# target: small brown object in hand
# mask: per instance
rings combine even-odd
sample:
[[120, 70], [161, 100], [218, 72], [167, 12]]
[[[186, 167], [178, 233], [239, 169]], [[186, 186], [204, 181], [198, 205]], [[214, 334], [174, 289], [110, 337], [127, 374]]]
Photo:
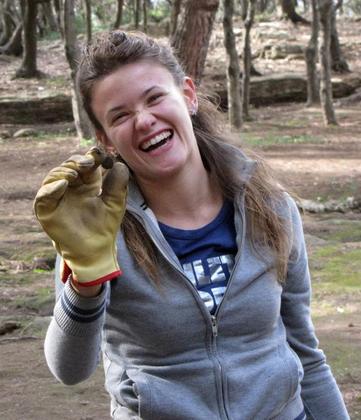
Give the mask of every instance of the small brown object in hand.
[[112, 157], [107, 154], [104, 150], [97, 146], [95, 146], [90, 149], [88, 153], [91, 154], [94, 159], [96, 164], [101, 166], [105, 169], [110, 169], [112, 168], [114, 163]]

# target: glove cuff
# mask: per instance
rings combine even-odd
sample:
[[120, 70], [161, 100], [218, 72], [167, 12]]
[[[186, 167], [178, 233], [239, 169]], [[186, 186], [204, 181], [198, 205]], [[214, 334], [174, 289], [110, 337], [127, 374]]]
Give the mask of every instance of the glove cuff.
[[65, 260], [62, 257], [62, 265], [60, 270], [61, 272], [61, 282], [66, 283], [70, 275], [72, 276], [72, 281], [76, 287], [76, 285], [80, 285], [83, 287], [88, 287], [98, 285], [104, 283], [104, 282], [112, 280], [122, 274], [122, 271], [119, 269], [99, 278], [88, 282], [81, 281], [81, 282], [78, 281], [76, 275], [75, 275], [67, 264]]
[[122, 270], [117, 270], [113, 272], [97, 279], [87, 282], [82, 281], [78, 282], [76, 275], [72, 274], [72, 280], [75, 286], [79, 285], [83, 287], [88, 287], [98, 285], [104, 283], [104, 282], [112, 280], [122, 274]]

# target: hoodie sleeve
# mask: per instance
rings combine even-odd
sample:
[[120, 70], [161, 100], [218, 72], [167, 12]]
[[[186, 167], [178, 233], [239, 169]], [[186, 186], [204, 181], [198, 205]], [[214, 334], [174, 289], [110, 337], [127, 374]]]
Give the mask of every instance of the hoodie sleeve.
[[310, 313], [311, 285], [307, 254], [301, 218], [297, 207], [293, 199], [287, 198], [291, 216], [292, 243], [286, 281], [282, 295], [281, 313], [287, 334], [287, 339], [292, 349], [296, 352], [302, 363], [304, 370], [304, 377], [301, 384], [302, 389], [301, 394], [308, 419], [317, 420], [335, 419], [344, 420], [349, 418], [342, 396], [330, 369], [326, 362], [326, 357], [322, 350], [317, 347], [319, 343], [316, 337]]
[[93, 298], [86, 298], [79, 295], [74, 291], [69, 280], [63, 287], [58, 285], [59, 279], [56, 279], [56, 283], [57, 301], [54, 310], [54, 314], [47, 331], [44, 345], [45, 357], [49, 368], [53, 375], [60, 381], [67, 385], [72, 385], [80, 382], [88, 378], [95, 370], [98, 364], [100, 353], [101, 335], [104, 319], [106, 296], [107, 287], [104, 287], [99, 295]]

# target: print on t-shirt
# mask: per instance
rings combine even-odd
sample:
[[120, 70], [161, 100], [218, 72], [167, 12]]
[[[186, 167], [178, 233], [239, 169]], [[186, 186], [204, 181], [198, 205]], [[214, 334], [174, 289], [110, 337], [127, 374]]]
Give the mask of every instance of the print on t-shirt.
[[234, 265], [234, 255], [226, 255], [196, 260], [182, 265], [185, 273], [194, 286], [197, 288], [200, 295], [205, 304], [212, 314], [214, 314], [224, 295], [229, 277]]

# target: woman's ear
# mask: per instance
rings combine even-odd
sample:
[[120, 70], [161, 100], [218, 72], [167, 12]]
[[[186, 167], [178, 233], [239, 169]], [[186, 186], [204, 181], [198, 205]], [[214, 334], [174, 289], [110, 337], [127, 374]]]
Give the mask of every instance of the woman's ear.
[[190, 115], [194, 115], [197, 113], [198, 107], [198, 100], [195, 86], [193, 80], [189, 77], [185, 77], [183, 83], [183, 94], [185, 98], [189, 111]]
[[96, 130], [96, 137], [98, 142], [103, 145], [107, 152], [113, 154], [111, 153], [115, 153], [115, 149], [114, 147], [107, 136], [103, 130], [97, 129]]

